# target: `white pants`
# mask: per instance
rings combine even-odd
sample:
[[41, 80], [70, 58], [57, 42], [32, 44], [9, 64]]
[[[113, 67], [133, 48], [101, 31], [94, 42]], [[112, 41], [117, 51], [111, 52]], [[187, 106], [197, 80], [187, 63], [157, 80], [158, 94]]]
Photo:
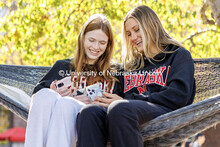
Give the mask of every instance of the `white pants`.
[[63, 97], [53, 90], [45, 88], [40, 90], [40, 91], [33, 95], [32, 99], [28, 118], [27, 123], [25, 142], [25, 147], [74, 147], [76, 138], [76, 128], [75, 130], [76, 123], [76, 119], [77, 115], [80, 110], [85, 104], [81, 102], [70, 97]]

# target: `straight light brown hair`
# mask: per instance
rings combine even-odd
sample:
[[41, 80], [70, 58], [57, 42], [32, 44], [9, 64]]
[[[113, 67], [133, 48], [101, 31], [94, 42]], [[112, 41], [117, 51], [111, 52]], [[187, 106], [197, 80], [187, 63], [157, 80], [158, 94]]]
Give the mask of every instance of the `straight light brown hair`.
[[[107, 74], [107, 70], [111, 69], [110, 68], [113, 51], [114, 44], [113, 35], [112, 29], [109, 21], [106, 16], [105, 16], [101, 14], [94, 14], [96, 15], [92, 15], [84, 24], [78, 36], [78, 43], [75, 56], [72, 61], [71, 63], [74, 65], [75, 71], [76, 72], [83, 72], [83, 65], [86, 64], [87, 64], [87, 56], [85, 52], [84, 44], [85, 34], [88, 32], [101, 29], [108, 37], [108, 43], [105, 51], [97, 60], [94, 64], [94, 67], [96, 67], [97, 72], [101, 72], [100, 71], [104, 73], [103, 75], [104, 79], [105, 80], [109, 82], [116, 78], [114, 78], [114, 77], [109, 74]], [[79, 80], [79, 76], [77, 79]]]

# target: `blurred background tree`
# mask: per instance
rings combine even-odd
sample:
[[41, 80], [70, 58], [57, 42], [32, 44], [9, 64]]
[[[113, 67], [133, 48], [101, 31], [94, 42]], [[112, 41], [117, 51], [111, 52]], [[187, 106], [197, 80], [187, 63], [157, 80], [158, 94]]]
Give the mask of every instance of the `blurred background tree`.
[[83, 24], [92, 14], [101, 13], [105, 14], [109, 19], [112, 25], [116, 42], [114, 54], [114, 59], [120, 62], [121, 52], [121, 28], [123, 20], [127, 12], [136, 6], [144, 4], [152, 8], [158, 15], [168, 33], [177, 40], [181, 41], [190, 52], [194, 58], [202, 58], [219, 57], [220, 53], [220, 25], [218, 20], [220, 15], [220, 11], [218, 5], [220, 5], [220, 0], [208, 0], [203, 2], [203, 0], [185, 0], [183, 1], [175, 0], [95, 0], [18, 0], [2, 0], [0, 6], [1, 7], [0, 14], [1, 19], [0, 24], [0, 64], [13, 64], [50, 66], [57, 60], [74, 56], [78, 34]]

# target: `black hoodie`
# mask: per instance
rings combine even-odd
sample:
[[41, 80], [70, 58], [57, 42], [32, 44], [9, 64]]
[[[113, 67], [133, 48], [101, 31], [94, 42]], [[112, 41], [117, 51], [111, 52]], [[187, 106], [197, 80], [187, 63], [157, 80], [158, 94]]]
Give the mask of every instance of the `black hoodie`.
[[132, 74], [124, 75], [124, 78], [120, 78], [121, 83], [125, 99], [129, 99], [142, 100], [161, 105], [173, 110], [183, 107], [192, 103], [194, 98], [195, 92], [194, 66], [193, 60], [191, 56], [190, 52], [183, 48], [180, 48], [174, 45], [170, 45], [166, 47], [165, 51], [174, 51], [171, 53], [160, 53], [154, 57], [155, 61], [152, 60], [153, 64], [148, 61], [146, 57], [144, 57], [144, 67], [140, 70], [136, 71]]

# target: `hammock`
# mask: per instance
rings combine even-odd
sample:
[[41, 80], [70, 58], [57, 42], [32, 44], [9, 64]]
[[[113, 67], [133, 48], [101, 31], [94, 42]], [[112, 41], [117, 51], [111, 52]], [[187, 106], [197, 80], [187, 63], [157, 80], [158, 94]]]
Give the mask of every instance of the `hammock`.
[[[195, 69], [196, 87], [196, 91], [195, 99], [193, 104], [174, 111], [160, 116], [144, 124], [140, 128], [140, 132], [142, 133], [144, 144], [144, 146], [151, 147], [169, 147], [174, 145], [189, 137], [190, 137], [197, 133], [205, 130], [215, 125], [220, 122], [220, 58], [211, 58], [209, 59], [194, 59]], [[29, 66], [5, 65], [0, 65], [0, 83], [16, 87], [23, 90], [30, 96], [32, 93], [32, 91], [36, 84], [48, 71], [51, 67]], [[14, 101], [9, 97], [1, 93], [0, 94], [0, 103], [11, 111], [25, 120], [27, 120], [28, 114], [28, 109], [20, 104]]]

